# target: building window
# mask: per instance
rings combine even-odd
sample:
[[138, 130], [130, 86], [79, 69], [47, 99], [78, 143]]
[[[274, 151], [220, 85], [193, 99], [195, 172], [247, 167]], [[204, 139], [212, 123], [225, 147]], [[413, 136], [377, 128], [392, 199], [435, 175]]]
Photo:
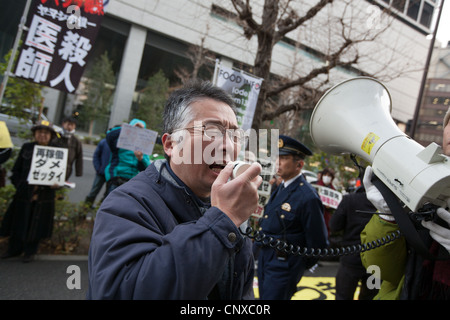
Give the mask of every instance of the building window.
[[405, 11], [404, 10], [406, 0], [392, 0], [392, 7], [393, 7], [401, 12]]
[[409, 17], [415, 20], [417, 20], [419, 14], [421, 1], [419, 0], [410, 0], [408, 5], [407, 14]]
[[403, 21], [414, 26], [422, 31], [429, 33], [429, 30], [425, 30], [424, 28], [430, 29], [434, 10], [437, 5], [437, 0], [378, 0], [377, 2], [384, 7], [389, 9], [393, 8], [394, 13], [398, 18], [398, 19]]
[[430, 4], [426, 2], [424, 2], [424, 4], [420, 20], [420, 23], [425, 26], [429, 28], [430, 27], [434, 9], [434, 7]]

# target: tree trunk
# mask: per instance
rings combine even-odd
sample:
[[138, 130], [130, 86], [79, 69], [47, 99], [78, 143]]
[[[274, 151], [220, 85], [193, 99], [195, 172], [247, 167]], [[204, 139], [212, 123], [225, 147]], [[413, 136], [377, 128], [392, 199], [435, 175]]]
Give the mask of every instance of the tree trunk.
[[273, 0], [265, 0], [263, 11], [262, 21], [264, 22], [256, 32], [258, 39], [258, 48], [255, 60], [255, 75], [264, 79], [261, 87], [256, 106], [252, 127], [253, 129], [258, 130], [261, 126], [263, 121], [264, 107], [264, 103], [266, 100], [266, 94], [268, 89], [273, 48], [275, 44], [274, 42], [275, 34], [275, 25], [276, 25], [279, 7], [278, 6], [278, 2]]
[[94, 120], [90, 120], [89, 129], [89, 134], [88, 132], [89, 137], [91, 137], [93, 133]]

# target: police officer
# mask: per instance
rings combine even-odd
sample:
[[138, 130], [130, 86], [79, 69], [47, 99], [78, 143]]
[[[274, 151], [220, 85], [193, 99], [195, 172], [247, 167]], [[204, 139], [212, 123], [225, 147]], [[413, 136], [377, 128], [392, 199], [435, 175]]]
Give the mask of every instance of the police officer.
[[[260, 230], [265, 234], [284, 241], [290, 244], [308, 248], [324, 248], [328, 246], [327, 231], [324, 220], [322, 203], [314, 188], [307, 182], [301, 171], [306, 156], [312, 155], [312, 151], [298, 141], [287, 136], [280, 135], [279, 144], [278, 175], [284, 180], [273, 193], [265, 208], [264, 215], [261, 221]], [[260, 300], [289, 300], [296, 291], [296, 287], [306, 269], [310, 268], [317, 262], [317, 258], [309, 258], [296, 255], [289, 255], [267, 246], [263, 246], [258, 257], [258, 281]]]

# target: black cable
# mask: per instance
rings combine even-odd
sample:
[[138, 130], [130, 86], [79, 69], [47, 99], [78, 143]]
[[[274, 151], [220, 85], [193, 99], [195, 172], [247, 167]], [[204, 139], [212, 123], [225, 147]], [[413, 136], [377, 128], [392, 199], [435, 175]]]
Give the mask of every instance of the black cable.
[[332, 256], [332, 257], [356, 254], [374, 249], [392, 242], [401, 237], [401, 233], [400, 230], [393, 232], [385, 237], [364, 244], [360, 244], [336, 248], [306, 248], [289, 244], [282, 240], [267, 235], [260, 231], [254, 231], [252, 227], [247, 227], [245, 232], [241, 231], [242, 234], [256, 241], [261, 243], [265, 246], [268, 246], [284, 253], [301, 256], [312, 257], [321, 257]]

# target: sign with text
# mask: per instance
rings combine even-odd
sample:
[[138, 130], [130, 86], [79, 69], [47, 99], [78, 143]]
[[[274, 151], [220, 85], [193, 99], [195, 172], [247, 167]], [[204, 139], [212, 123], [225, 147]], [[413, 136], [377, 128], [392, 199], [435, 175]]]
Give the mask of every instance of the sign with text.
[[313, 184], [312, 186], [317, 190], [321, 200], [324, 206], [336, 209], [341, 201], [343, 196], [342, 193], [339, 192], [330, 188], [318, 185]]
[[237, 71], [223, 66], [218, 63], [216, 65], [216, 74], [215, 85], [221, 88], [230, 94], [235, 101], [237, 118], [239, 127], [246, 130], [251, 128], [255, 111], [257, 100], [263, 79], [254, 76], [241, 71]]
[[65, 181], [68, 153], [68, 148], [60, 148], [45, 146], [35, 145], [33, 153], [31, 168], [28, 177], [28, 183], [31, 185], [45, 185], [50, 186], [54, 185], [63, 186]]
[[34, 0], [31, 5], [26, 24], [28, 31], [19, 55], [15, 71], [15, 76], [46, 86], [70, 93], [74, 92], [77, 88], [86, 65], [87, 59], [97, 36], [103, 15], [103, 0], [72, 0], [66, 1]]
[[274, 177], [275, 171], [275, 163], [269, 160], [259, 159], [257, 161], [261, 164], [262, 170], [260, 174], [263, 180], [258, 189], [258, 197], [259, 195], [258, 205], [256, 211], [251, 215], [257, 218], [261, 218], [264, 212], [264, 208], [268, 202], [270, 198], [272, 185], [270, 184], [270, 180]]
[[140, 151], [144, 154], [150, 155], [152, 154], [157, 137], [158, 133], [155, 131], [143, 128], [136, 127], [128, 124], [122, 124], [121, 130], [117, 144], [117, 147], [133, 151]]

